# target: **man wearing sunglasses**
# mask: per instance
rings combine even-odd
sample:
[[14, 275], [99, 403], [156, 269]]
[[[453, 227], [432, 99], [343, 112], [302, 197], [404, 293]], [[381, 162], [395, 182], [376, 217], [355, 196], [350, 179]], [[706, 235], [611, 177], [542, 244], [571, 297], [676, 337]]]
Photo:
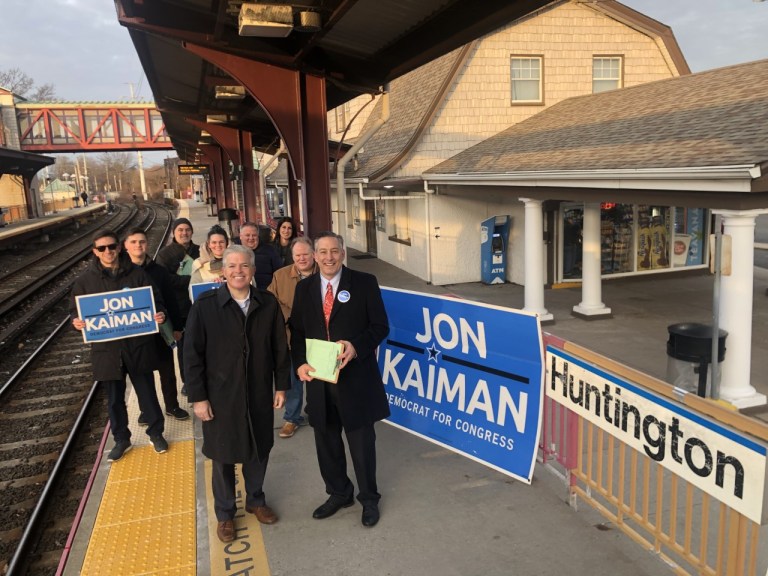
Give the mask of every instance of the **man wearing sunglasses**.
[[[153, 372], [157, 367], [158, 360], [153, 334], [109, 341], [92, 343], [91, 360], [94, 380], [102, 382], [107, 387], [109, 420], [115, 443], [107, 458], [109, 462], [118, 461], [131, 447], [131, 433], [128, 427], [128, 417], [125, 399], [126, 385], [125, 375], [129, 375], [138, 399], [141, 410], [148, 424], [146, 431], [156, 452], [162, 453], [167, 451], [168, 445], [163, 436], [164, 420], [155, 390]], [[120, 246], [116, 232], [103, 230], [94, 234], [92, 251], [94, 258], [89, 268], [78, 277], [73, 284], [70, 307], [73, 327], [81, 331], [86, 323], [78, 316], [76, 296], [152, 286], [157, 312], [154, 317], [159, 324], [165, 322], [165, 307], [161, 296], [145, 272], [128, 258], [120, 258]]]

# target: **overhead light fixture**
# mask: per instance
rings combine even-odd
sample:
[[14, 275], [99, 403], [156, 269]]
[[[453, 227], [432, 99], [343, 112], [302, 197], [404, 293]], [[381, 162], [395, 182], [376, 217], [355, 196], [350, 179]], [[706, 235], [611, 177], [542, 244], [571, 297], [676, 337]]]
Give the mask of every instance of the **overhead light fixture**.
[[296, 30], [300, 32], [311, 33], [320, 31], [322, 27], [322, 22], [320, 12], [303, 11], [298, 13], [299, 23], [296, 27]]
[[218, 115], [206, 115], [206, 123], [225, 123], [229, 120], [228, 115], [224, 114]]
[[236, 86], [215, 86], [215, 99], [220, 100], [240, 100], [244, 99], [246, 94], [244, 86]]
[[244, 36], [273, 37], [287, 37], [293, 29], [293, 10], [291, 6], [286, 5], [243, 3], [240, 9], [238, 20], [239, 28], [239, 35]]

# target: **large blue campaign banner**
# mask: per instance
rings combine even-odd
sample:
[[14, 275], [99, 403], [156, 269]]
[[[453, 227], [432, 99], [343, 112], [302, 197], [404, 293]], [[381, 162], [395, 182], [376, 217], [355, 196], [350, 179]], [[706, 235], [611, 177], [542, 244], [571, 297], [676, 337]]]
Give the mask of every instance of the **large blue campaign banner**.
[[158, 332], [158, 325], [154, 319], [155, 307], [152, 290], [149, 286], [139, 288], [78, 296], [76, 298], [79, 318], [83, 320], [86, 325], [82, 332], [85, 342], [101, 342], [138, 336]]
[[389, 288], [381, 288], [390, 324], [390, 333], [379, 349], [378, 361], [391, 409], [390, 423], [530, 484], [537, 452], [542, 409], [544, 376], [543, 345], [539, 320], [536, 315], [505, 308]]

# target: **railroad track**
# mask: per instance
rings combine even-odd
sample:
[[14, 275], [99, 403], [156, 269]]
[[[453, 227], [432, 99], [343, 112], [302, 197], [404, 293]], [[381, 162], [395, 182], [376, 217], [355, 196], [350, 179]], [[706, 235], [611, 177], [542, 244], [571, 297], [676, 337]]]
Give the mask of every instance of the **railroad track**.
[[[90, 347], [83, 343], [81, 334], [71, 329], [65, 300], [46, 314], [58, 322], [44, 343], [38, 347], [0, 388], [0, 574], [55, 574], [88, 479], [100, 455], [99, 447], [106, 427], [106, 394], [91, 380]], [[151, 247], [159, 247], [170, 229], [172, 214], [158, 205], [143, 216]]]

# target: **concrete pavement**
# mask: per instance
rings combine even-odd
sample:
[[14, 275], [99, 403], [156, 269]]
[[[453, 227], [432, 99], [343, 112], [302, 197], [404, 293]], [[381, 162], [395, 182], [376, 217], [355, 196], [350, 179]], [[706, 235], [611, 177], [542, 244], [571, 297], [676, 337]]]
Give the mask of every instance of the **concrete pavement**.
[[[360, 505], [353, 506], [322, 522], [311, 518], [312, 510], [326, 498], [317, 466], [311, 429], [303, 426], [292, 439], [276, 439], [265, 486], [268, 502], [281, 516], [280, 523], [262, 529], [272, 574], [355, 575], [554, 575], [573, 574], [636, 576], [670, 573], [660, 560], [605, 523], [603, 518], [583, 504], [577, 513], [567, 506], [567, 489], [561, 480], [538, 465], [532, 486], [526, 486], [502, 474], [384, 423], [377, 425], [382, 520], [373, 530], [360, 525]], [[581, 300], [580, 288], [547, 289], [544, 303], [556, 320], [543, 329], [656, 377], [665, 377], [667, 326], [679, 322], [711, 322], [712, 277], [704, 273], [633, 278], [606, 282], [603, 286], [603, 301], [613, 310], [613, 318], [588, 321], [571, 315], [572, 308]], [[491, 286], [474, 283], [436, 287], [374, 258], [356, 258], [361, 255], [350, 250], [348, 266], [375, 274], [381, 285], [435, 294], [451, 294], [471, 300], [515, 308], [523, 307], [523, 287], [510, 284]], [[768, 272], [757, 268], [755, 276], [752, 383], [760, 392], [768, 392], [765, 375], [768, 367], [768, 330], [765, 289], [768, 284]], [[206, 216], [205, 205], [189, 202], [189, 216], [195, 228], [194, 240], [200, 242], [216, 219]], [[275, 425], [282, 424], [279, 413]]]

